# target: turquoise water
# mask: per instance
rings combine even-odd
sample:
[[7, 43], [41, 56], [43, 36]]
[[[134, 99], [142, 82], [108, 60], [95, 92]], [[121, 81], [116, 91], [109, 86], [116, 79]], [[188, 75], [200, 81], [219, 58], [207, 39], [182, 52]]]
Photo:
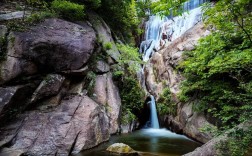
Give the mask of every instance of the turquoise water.
[[187, 153], [192, 151], [196, 148], [202, 145], [182, 135], [179, 135], [171, 132], [165, 129], [142, 129], [129, 134], [125, 134], [114, 136], [111, 137], [110, 141], [99, 146], [93, 149], [86, 151], [85, 151], [78, 155], [79, 156], [107, 156], [112, 155], [105, 151], [108, 146], [114, 143], [124, 143], [130, 146], [135, 150], [140, 152], [145, 156], [179, 156]]

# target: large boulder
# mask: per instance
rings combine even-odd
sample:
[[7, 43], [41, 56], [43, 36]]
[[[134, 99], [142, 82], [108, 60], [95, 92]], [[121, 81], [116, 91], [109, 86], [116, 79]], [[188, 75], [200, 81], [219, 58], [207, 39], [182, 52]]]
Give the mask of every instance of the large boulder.
[[8, 37], [7, 59], [1, 64], [1, 83], [8, 81], [18, 76], [22, 75], [35, 74], [38, 70], [46, 72], [50, 71], [54, 71], [75, 70], [81, 68], [88, 60], [94, 49], [96, 39], [96, 35], [93, 29], [87, 24], [83, 23], [80, 25], [69, 22], [59, 19], [48, 19], [34, 27], [30, 28], [28, 32], [12, 32]]
[[[28, 155], [68, 155], [80, 152], [81, 150], [88, 149], [97, 145], [109, 139], [109, 121], [107, 116], [105, 112], [105, 108], [99, 105], [87, 96], [79, 96], [77, 95], [62, 101], [61, 105], [58, 106], [55, 110], [51, 112], [31, 111], [19, 116], [17, 123], [21, 124], [13, 124], [11, 123], [4, 127], [0, 128], [1, 133], [0, 140], [6, 140], [5, 143], [11, 142], [8, 146], [9, 149], [15, 150], [22, 151]], [[10, 138], [7, 141], [6, 138]]]

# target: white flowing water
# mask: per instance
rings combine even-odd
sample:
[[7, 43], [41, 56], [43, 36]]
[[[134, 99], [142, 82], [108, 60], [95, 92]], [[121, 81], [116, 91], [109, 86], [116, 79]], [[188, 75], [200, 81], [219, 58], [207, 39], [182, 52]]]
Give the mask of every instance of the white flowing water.
[[175, 18], [169, 17], [171, 18], [165, 17], [161, 18], [160, 16], [150, 16], [148, 21], [146, 22], [145, 35], [145, 41], [142, 42], [140, 46], [140, 53], [142, 53], [143, 61], [147, 62], [154, 52], [159, 50], [164, 47], [168, 46], [169, 44], [195, 25], [202, 20], [202, 14], [201, 7], [198, 7], [203, 3], [207, 1], [208, 0], [191, 0], [183, 4], [183, 10], [189, 12], [184, 12], [181, 16], [173, 17]]
[[151, 117], [151, 128], [158, 129], [159, 129], [159, 123], [157, 113], [155, 99], [151, 94], [151, 102], [150, 103], [151, 107], [150, 105], [151, 109], [151, 115], [150, 113]]

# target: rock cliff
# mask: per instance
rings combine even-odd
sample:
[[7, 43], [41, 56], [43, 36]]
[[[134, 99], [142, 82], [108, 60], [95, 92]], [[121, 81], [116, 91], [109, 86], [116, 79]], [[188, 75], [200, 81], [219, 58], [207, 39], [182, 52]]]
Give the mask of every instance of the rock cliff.
[[[111, 70], [110, 66], [115, 63], [119, 53], [116, 48], [109, 28], [103, 20], [95, 14], [91, 13], [89, 21], [74, 23], [55, 18], [51, 19], [47, 19], [23, 32], [8, 31], [5, 25], [0, 25], [1, 37], [6, 38], [7, 47], [5, 51], [1, 51], [3, 56], [5, 52], [5, 58], [1, 63], [0, 68], [0, 124], [0, 154], [5, 155], [6, 152], [18, 155], [24, 154], [31, 155], [68, 155], [80, 152], [82, 150], [91, 148], [109, 139], [110, 135], [115, 133], [119, 130], [118, 120], [121, 103], [118, 89], [112, 78]], [[106, 42], [113, 42], [113, 48], [109, 50], [102, 48]], [[97, 39], [102, 36], [102, 40]], [[105, 55], [107, 57], [97, 57]]]

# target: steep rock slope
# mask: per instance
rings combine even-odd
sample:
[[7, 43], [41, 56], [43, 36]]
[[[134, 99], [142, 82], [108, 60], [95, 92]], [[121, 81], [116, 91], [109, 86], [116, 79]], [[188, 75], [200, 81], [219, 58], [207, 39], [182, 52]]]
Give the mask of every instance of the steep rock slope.
[[[96, 21], [74, 23], [58, 19], [47, 19], [41, 23], [22, 32], [10, 32], [6, 31], [6, 27], [2, 25], [0, 34], [7, 37], [7, 42], [6, 59], [1, 62], [0, 73], [1, 71], [0, 81], [1, 85], [0, 90], [0, 95], [1, 99], [0, 104], [0, 154], [5, 155], [6, 153], [36, 155], [67, 155], [77, 153], [82, 150], [91, 148], [109, 139], [110, 135], [116, 133], [119, 127], [118, 120], [121, 103], [118, 89], [113, 81], [110, 66], [117, 62], [112, 57], [96, 57], [112, 53], [102, 48], [102, 43], [98, 42], [97, 37], [100, 33], [97, 28], [110, 32], [109, 26], [98, 24], [105, 23], [101, 18], [97, 18]], [[109, 32], [106, 37], [114, 42]]]

